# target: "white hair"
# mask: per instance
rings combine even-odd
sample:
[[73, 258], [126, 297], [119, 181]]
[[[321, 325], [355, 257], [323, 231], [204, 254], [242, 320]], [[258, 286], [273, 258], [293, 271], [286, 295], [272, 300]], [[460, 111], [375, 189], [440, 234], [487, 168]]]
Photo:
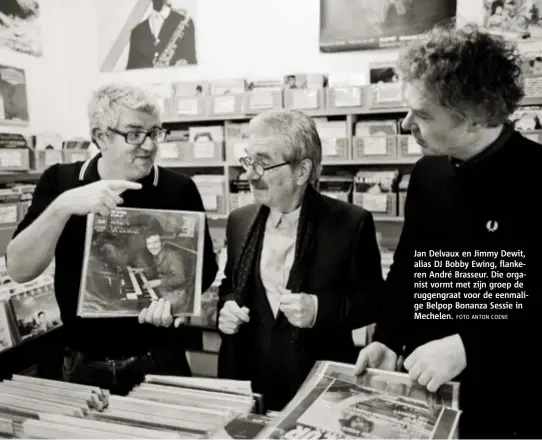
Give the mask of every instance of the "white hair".
[[311, 175], [309, 180], [312, 184], [319, 178], [322, 168], [322, 144], [314, 120], [306, 114], [296, 110], [276, 109], [263, 112], [253, 118], [249, 124], [249, 131], [253, 134], [264, 136], [277, 136], [282, 137], [285, 147], [284, 161], [289, 161], [294, 163], [298, 163], [307, 158], [312, 161]]
[[116, 127], [123, 111], [130, 110], [142, 111], [153, 115], [160, 118], [160, 109], [157, 102], [151, 93], [141, 87], [127, 84], [109, 84], [101, 87], [95, 91], [88, 108], [91, 133], [96, 129], [104, 131], [109, 127]]

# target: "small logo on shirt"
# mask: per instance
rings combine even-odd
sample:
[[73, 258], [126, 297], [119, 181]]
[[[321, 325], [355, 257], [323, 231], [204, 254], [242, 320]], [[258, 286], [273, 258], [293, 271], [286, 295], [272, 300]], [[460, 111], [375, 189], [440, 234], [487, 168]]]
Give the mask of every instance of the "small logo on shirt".
[[486, 227], [489, 232], [495, 232], [498, 228], [498, 222], [495, 220], [491, 220], [486, 223]]

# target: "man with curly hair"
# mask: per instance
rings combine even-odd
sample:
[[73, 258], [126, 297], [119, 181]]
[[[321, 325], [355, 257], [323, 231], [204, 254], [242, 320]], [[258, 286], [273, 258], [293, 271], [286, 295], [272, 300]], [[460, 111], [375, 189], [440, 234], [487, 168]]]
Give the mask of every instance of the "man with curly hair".
[[[460, 29], [436, 29], [425, 39], [414, 42], [404, 49], [399, 59], [398, 70], [404, 86], [404, 95], [409, 111], [402, 124], [414, 137], [425, 155], [413, 168], [407, 195], [404, 226], [387, 280], [385, 307], [376, 327], [375, 341], [360, 352], [357, 364], [358, 374], [369, 367], [393, 370], [402, 367], [411, 377], [433, 393], [446, 381], [460, 381], [461, 437], [476, 438], [542, 437], [542, 431], [531, 405], [516, 405], [531, 395], [539, 395], [539, 381], [530, 381], [528, 385], [517, 382], [518, 377], [538, 377], [531, 338], [541, 332], [534, 314], [542, 286], [533, 271], [540, 266], [541, 229], [537, 223], [538, 176], [542, 157], [542, 147], [518, 133], [508, 119], [524, 96], [520, 55], [512, 44], [470, 25]], [[448, 289], [431, 288], [434, 281], [450, 282]], [[503, 260], [504, 251], [517, 251], [516, 257]], [[455, 307], [449, 311], [436, 309], [437, 304]], [[513, 375], [513, 383], [504, 380], [504, 372]], [[495, 282], [511, 282], [509, 286], [491, 286]], [[421, 259], [430, 267], [422, 269]], [[513, 196], [507, 195], [515, 185]], [[473, 292], [476, 299], [468, 299]]]

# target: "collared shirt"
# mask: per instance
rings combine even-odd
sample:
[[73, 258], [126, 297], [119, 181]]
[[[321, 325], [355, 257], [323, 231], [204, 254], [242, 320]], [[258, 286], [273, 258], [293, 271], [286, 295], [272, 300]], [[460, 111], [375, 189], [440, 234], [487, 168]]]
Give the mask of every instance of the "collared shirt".
[[489, 157], [490, 157], [504, 146], [515, 132], [513, 124], [505, 124], [501, 132], [496, 140], [486, 148], [471, 158], [466, 161], [454, 158], [450, 158], [450, 161], [454, 168], [472, 167]]
[[157, 11], [153, 9], [153, 10], [149, 17], [149, 24], [151, 31], [156, 40], [158, 39], [161, 29], [165, 21], [170, 14], [171, 10], [169, 6], [164, 5], [161, 11]]
[[260, 266], [261, 281], [265, 289], [269, 303], [275, 317], [276, 317], [279, 309], [281, 293], [280, 288], [286, 287], [294, 259], [297, 234], [297, 229], [301, 207], [289, 213], [285, 214], [275, 210], [271, 209], [269, 215], [266, 225], [262, 248]]

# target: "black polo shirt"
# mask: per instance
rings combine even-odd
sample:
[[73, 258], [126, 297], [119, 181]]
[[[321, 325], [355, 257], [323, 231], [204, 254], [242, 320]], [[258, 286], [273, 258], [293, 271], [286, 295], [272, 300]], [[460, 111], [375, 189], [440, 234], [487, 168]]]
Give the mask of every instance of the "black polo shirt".
[[[139, 324], [136, 317], [116, 318], [80, 318], [76, 314], [82, 270], [86, 225], [86, 216], [72, 216], [67, 223], [58, 241], [55, 252], [55, 291], [64, 326], [65, 344], [75, 350], [106, 356], [125, 355], [136, 355], [171, 344], [178, 347], [182, 342], [182, 329], [168, 328], [158, 328], [149, 324]], [[155, 165], [150, 174], [139, 181], [143, 187], [139, 190], [128, 190], [122, 194], [124, 202], [122, 206], [138, 208], [180, 210], [204, 211], [201, 196], [193, 180], [188, 176], [165, 169]], [[68, 190], [100, 180], [97, 165], [100, 154], [84, 162], [53, 165], [44, 172], [37, 185], [30, 208], [14, 233], [15, 236], [34, 221], [56, 197]], [[214, 280], [217, 270], [217, 265], [208, 228], [206, 225], [205, 234], [204, 261], [202, 281], [203, 292], [209, 288]]]

